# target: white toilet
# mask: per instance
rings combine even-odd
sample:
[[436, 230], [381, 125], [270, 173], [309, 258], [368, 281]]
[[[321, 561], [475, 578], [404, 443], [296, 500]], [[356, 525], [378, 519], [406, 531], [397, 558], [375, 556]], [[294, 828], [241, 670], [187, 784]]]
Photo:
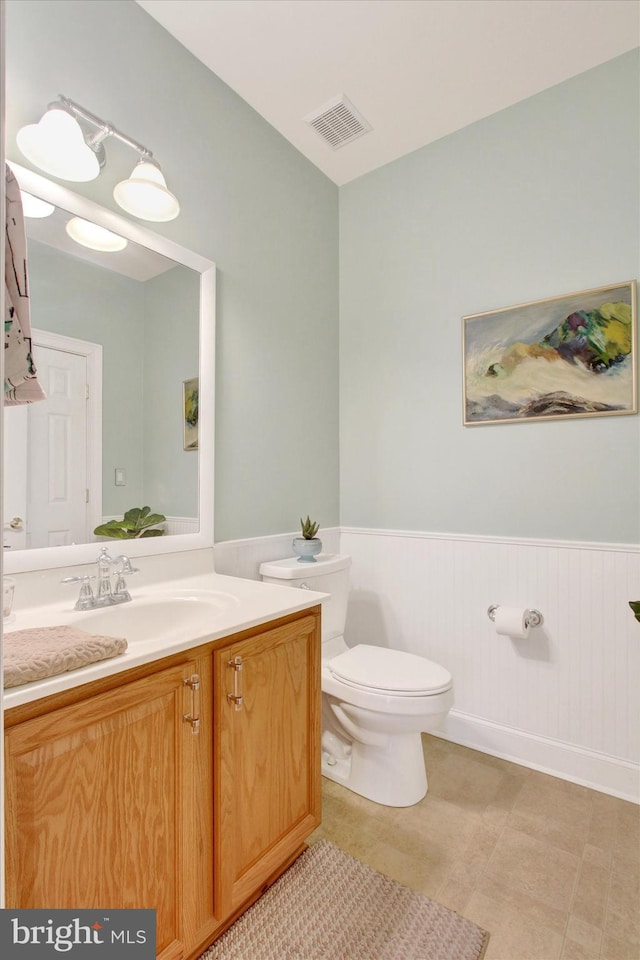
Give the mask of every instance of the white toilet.
[[322, 603], [322, 682], [323, 700], [322, 775], [379, 804], [397, 807], [413, 805], [425, 796], [428, 788], [420, 733], [437, 727], [453, 704], [452, 677], [446, 669], [420, 656], [370, 645], [347, 646], [343, 637], [346, 618], [351, 558], [345, 555], [320, 554], [313, 563], [300, 561], [295, 557], [261, 564], [260, 573], [264, 581], [330, 594], [330, 599]]

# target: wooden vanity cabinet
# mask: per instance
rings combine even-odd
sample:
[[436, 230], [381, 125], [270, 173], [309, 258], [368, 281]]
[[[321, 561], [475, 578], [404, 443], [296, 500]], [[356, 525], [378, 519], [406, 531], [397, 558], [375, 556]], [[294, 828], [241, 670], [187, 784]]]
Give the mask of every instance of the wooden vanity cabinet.
[[321, 821], [321, 770], [320, 657], [318, 616], [308, 615], [260, 633], [238, 638], [214, 652], [214, 750], [216, 758], [215, 800], [217, 896], [225, 915], [235, 911], [302, 847], [305, 839]]
[[252, 901], [304, 845], [304, 840], [320, 821], [320, 611], [317, 607], [180, 654], [5, 712], [5, 828], [6, 906], [26, 908], [156, 908], [157, 956], [162, 960], [188, 960], [197, 957], [243, 907]]
[[[211, 724], [201, 723], [197, 733], [183, 715], [193, 716], [193, 703], [200, 692], [202, 702], [212, 689], [209, 656], [163, 669], [145, 677], [7, 728], [5, 737], [6, 817], [6, 906], [28, 908], [155, 908], [157, 953], [165, 960], [185, 957], [206, 930], [217, 926], [213, 911], [211, 800]], [[197, 675], [201, 690], [192, 690]]]

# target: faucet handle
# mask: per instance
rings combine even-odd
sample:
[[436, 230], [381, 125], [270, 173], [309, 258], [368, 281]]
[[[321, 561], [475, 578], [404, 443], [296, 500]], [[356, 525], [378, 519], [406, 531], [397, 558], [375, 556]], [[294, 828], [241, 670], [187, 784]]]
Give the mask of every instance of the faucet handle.
[[96, 578], [92, 575], [86, 575], [82, 576], [74, 576], [63, 578], [60, 583], [81, 583], [81, 587], [77, 601], [74, 609], [81, 610], [91, 609], [94, 605], [94, 596], [90, 581]]
[[115, 559], [117, 563], [118, 561], [121, 565], [121, 569], [117, 572], [122, 576], [129, 575], [139, 572], [139, 568], [132, 567], [130, 558], [124, 555], [121, 555]]

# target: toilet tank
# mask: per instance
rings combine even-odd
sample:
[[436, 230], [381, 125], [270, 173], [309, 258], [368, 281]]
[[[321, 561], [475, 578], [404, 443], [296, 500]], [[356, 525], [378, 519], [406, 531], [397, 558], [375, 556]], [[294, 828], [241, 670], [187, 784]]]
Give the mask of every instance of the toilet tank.
[[343, 636], [345, 627], [349, 586], [349, 570], [351, 563], [351, 557], [347, 555], [320, 553], [314, 562], [301, 562], [295, 557], [261, 563], [259, 570], [262, 581], [302, 589], [309, 589], [327, 594], [331, 597], [322, 603], [322, 639], [323, 643], [336, 637]]

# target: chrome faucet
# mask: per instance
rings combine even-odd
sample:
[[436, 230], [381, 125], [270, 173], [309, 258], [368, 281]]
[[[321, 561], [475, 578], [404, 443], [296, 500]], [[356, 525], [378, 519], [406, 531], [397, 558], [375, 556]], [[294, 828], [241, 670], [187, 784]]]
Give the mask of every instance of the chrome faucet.
[[[126, 585], [125, 576], [138, 572], [138, 568], [132, 567], [130, 559], [126, 555], [121, 555], [114, 559], [109, 554], [108, 547], [103, 546], [97, 561], [98, 572], [97, 577], [97, 590], [95, 596], [90, 581], [96, 579], [95, 575], [74, 576], [63, 578], [62, 583], [81, 583], [79, 596], [74, 608], [78, 610], [88, 610], [110, 606], [126, 602], [132, 599]], [[115, 572], [115, 585], [112, 586], [112, 566], [119, 564], [118, 568]]]

